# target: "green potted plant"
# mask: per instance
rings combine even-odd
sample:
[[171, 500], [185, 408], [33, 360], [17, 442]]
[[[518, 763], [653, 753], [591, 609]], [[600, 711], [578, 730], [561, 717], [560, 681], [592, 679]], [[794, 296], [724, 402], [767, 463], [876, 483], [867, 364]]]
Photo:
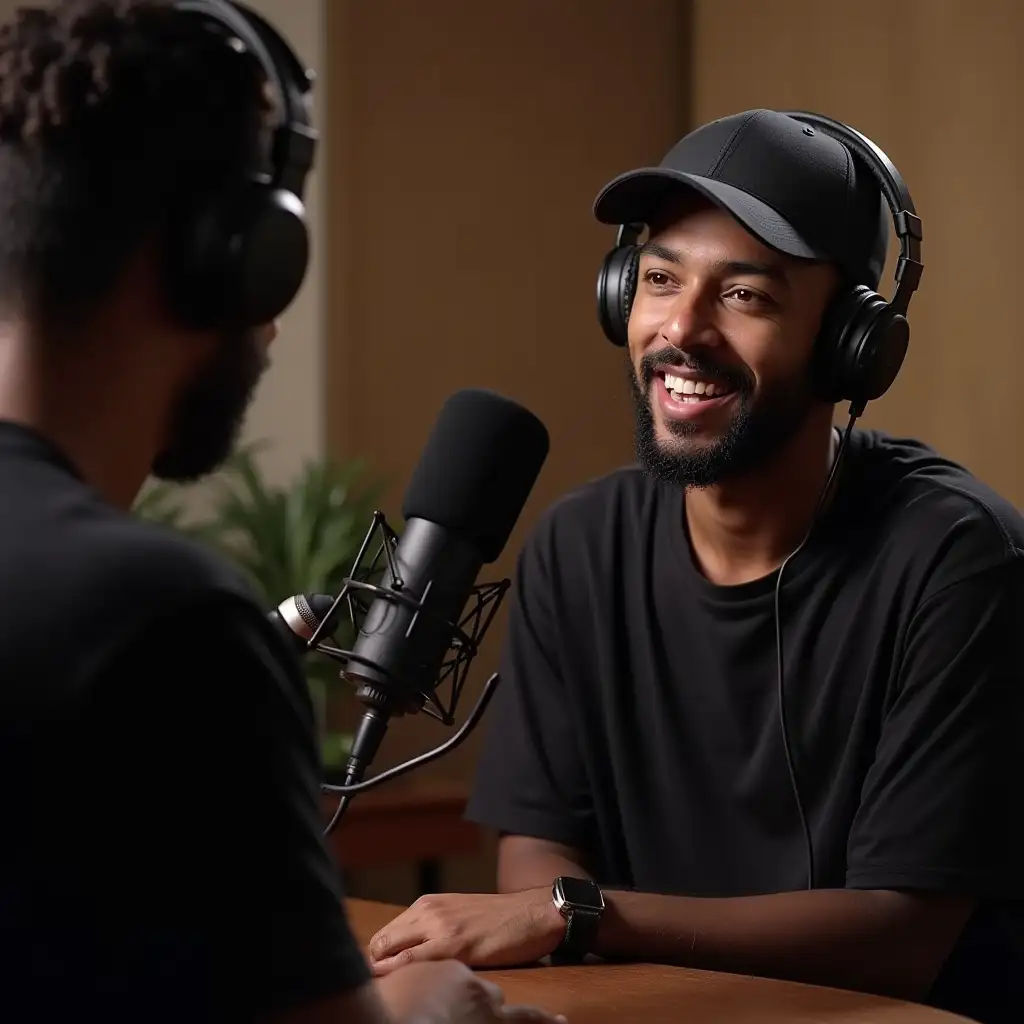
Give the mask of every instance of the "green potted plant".
[[[316, 593], [336, 594], [349, 574], [372, 517], [379, 489], [368, 479], [363, 461], [310, 460], [284, 485], [270, 484], [256, 459], [262, 444], [240, 447], [210, 480], [206, 512], [189, 517], [181, 488], [152, 481], [143, 490], [134, 508], [137, 515], [182, 531], [218, 549], [247, 576], [268, 611], [290, 595]], [[337, 662], [315, 654], [306, 658], [305, 667], [319, 722], [322, 756], [330, 775], [344, 763], [352, 735], [330, 727], [332, 701], [339, 689]], [[342, 615], [332, 633], [341, 647], [349, 647], [354, 639], [347, 616]]]

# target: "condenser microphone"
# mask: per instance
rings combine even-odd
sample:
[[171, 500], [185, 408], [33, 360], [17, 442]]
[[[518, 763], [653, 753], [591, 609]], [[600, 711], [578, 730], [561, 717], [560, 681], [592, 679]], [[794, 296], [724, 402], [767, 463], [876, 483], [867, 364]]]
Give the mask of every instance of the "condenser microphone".
[[[487, 390], [457, 391], [443, 406], [405, 495], [402, 510], [406, 523], [401, 540], [384, 546], [385, 564], [377, 583], [363, 586], [374, 596], [360, 624], [351, 650], [346, 651], [342, 675], [357, 686], [356, 696], [366, 708], [351, 748], [345, 784], [358, 783], [375, 755], [390, 718], [420, 711], [433, 695], [453, 649], [467, 665], [490, 619], [475, 635], [462, 627], [463, 611], [474, 592], [480, 608], [492, 601], [491, 618], [508, 583], [475, 588], [478, 571], [500, 555], [537, 479], [549, 450], [549, 433], [536, 415], [509, 399]], [[385, 526], [385, 536], [397, 539]]]

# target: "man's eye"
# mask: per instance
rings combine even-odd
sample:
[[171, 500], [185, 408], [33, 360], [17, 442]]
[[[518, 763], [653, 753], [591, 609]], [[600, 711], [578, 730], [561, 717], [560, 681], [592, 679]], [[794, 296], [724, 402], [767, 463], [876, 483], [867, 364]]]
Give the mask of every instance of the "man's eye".
[[739, 286], [728, 291], [724, 297], [742, 307], [765, 309], [773, 305], [773, 301], [767, 296], [750, 288]]
[[645, 273], [645, 280], [650, 284], [657, 288], [663, 287], [669, 284], [670, 280], [669, 276], [664, 272], [656, 270], [651, 270]]

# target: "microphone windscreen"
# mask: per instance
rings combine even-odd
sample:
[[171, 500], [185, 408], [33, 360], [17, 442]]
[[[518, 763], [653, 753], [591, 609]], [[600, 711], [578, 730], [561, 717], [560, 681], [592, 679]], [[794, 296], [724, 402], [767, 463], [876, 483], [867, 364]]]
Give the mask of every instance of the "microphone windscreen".
[[402, 507], [403, 517], [425, 519], [452, 531], [473, 543], [487, 564], [500, 555], [533, 487], [549, 451], [549, 436], [546, 427], [532, 412], [504, 396], [480, 388], [457, 391], [444, 404], [408, 486]]

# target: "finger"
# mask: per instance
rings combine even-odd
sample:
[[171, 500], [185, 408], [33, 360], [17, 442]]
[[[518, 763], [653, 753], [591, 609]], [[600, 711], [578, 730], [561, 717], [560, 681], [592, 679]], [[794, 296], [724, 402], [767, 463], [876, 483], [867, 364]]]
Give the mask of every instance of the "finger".
[[424, 937], [427, 925], [418, 901], [402, 911], [374, 934], [367, 945], [372, 954], [383, 949], [383, 956], [392, 955], [404, 948], [401, 944], [394, 945], [396, 938], [418, 934]]
[[426, 930], [421, 922], [414, 921], [408, 922], [398, 918], [372, 937], [368, 947], [368, 954], [371, 961], [385, 960], [393, 957], [405, 950], [427, 940]]
[[446, 943], [440, 940], [429, 940], [416, 945], [405, 948], [395, 955], [371, 962], [370, 966], [374, 975], [379, 978], [411, 963], [453, 959], [451, 947]]

